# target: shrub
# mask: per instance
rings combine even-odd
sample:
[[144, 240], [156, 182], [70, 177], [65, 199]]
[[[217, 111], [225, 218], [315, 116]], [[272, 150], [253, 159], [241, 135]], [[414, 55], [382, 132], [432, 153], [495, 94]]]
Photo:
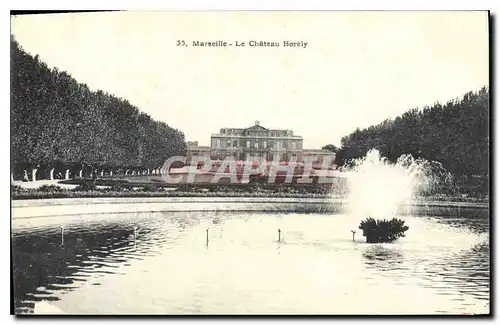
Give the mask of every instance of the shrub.
[[143, 186], [142, 189], [143, 192], [157, 192], [162, 190], [163, 188], [154, 184], [147, 184]]
[[119, 184], [115, 184], [111, 186], [106, 189], [105, 191], [110, 192], [121, 192], [125, 190], [125, 188]]
[[72, 190], [77, 191], [95, 191], [96, 189], [96, 185], [92, 183], [87, 182], [80, 184]]
[[404, 221], [400, 219], [393, 218], [392, 220], [380, 219], [376, 220], [373, 218], [368, 218], [363, 221], [359, 224], [359, 229], [363, 230], [363, 234], [366, 238], [366, 243], [385, 243], [392, 242], [401, 237], [405, 237], [404, 231], [408, 231], [409, 227], [404, 225]]
[[177, 187], [175, 191], [182, 192], [191, 192], [189, 193], [195, 192], [199, 192], [200, 190], [200, 186], [192, 184], [182, 184]]
[[63, 190], [64, 189], [59, 186], [55, 185], [41, 185], [37, 190], [41, 192], [62, 192]]
[[23, 188], [21, 186], [17, 185], [11, 185], [11, 193], [18, 193], [23, 191]]

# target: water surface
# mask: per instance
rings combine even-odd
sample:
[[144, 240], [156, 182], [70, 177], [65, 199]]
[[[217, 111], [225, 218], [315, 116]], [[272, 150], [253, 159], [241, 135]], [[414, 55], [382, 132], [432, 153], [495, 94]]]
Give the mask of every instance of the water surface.
[[[393, 244], [374, 245], [364, 243], [359, 230], [353, 243], [351, 229], [357, 229], [359, 220], [348, 215], [307, 213], [172, 212], [168, 213], [138, 213], [103, 215], [94, 218], [92, 222], [58, 216], [13, 232], [15, 300], [17, 313], [31, 312], [36, 301], [45, 300], [68, 313], [129, 314], [357, 314], [437, 314], [489, 313], [489, 255], [488, 218], [472, 213], [449, 216], [402, 216], [410, 228], [406, 237]], [[64, 225], [64, 236], [59, 226]]]

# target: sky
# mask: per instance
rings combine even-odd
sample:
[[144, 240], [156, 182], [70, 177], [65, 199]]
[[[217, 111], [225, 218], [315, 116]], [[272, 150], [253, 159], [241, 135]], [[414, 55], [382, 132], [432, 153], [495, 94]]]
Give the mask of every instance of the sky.
[[[234, 12], [129, 11], [121, 12], [37, 15], [12, 17], [11, 32], [24, 50], [39, 57], [50, 67], [56, 67], [95, 90], [99, 89], [125, 99], [152, 117], [184, 132], [187, 141], [198, 141], [199, 145], [209, 145], [211, 133], [218, 133], [221, 128], [247, 128], [259, 120], [261, 126], [274, 129], [290, 129], [304, 138], [304, 149], [318, 149], [327, 144], [340, 145], [340, 139], [358, 128], [363, 128], [397, 116], [410, 109], [456, 98], [489, 84], [488, 12], [445, 11], [387, 12], [330, 12], [312, 11]], [[306, 47], [249, 47], [249, 41], [308, 42]], [[225, 41], [231, 44], [246, 42], [246, 47], [193, 47], [192, 41]], [[184, 40], [188, 46], [176, 46], [178, 40]]]

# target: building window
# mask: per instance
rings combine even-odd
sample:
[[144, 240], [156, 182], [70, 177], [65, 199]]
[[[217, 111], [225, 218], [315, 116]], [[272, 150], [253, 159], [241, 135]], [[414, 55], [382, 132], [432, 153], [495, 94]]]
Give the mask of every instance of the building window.
[[238, 147], [238, 140], [233, 140], [233, 147], [236, 147], [234, 148]]
[[296, 142], [292, 142], [292, 149], [295, 150], [297, 149], [297, 143]]
[[276, 147], [277, 149], [281, 149], [281, 142], [280, 141], [276, 141]]
[[255, 142], [255, 148], [258, 149], [259, 147], [259, 143], [257, 142]]
[[217, 139], [216, 142], [216, 148], [222, 147], [221, 146], [220, 139]]
[[232, 141], [228, 140], [226, 142], [226, 147], [229, 147], [227, 148], [231, 147], [231, 142]]
[[250, 148], [250, 140], [247, 140], [247, 146], [245, 147]]
[[263, 141], [263, 148], [267, 148], [267, 141]]

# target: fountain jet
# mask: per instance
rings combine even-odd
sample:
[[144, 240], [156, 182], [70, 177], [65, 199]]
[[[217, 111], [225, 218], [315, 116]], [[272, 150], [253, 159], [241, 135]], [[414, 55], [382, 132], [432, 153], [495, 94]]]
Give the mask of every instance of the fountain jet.
[[347, 205], [348, 213], [359, 218], [391, 218], [405, 208], [405, 212], [411, 212], [408, 204], [425, 194], [434, 194], [446, 187], [450, 188], [452, 181], [451, 175], [438, 163], [414, 158], [410, 155], [403, 155], [394, 163], [381, 156], [378, 150], [371, 149], [365, 157], [355, 160], [351, 166], [346, 167], [347, 191]]

